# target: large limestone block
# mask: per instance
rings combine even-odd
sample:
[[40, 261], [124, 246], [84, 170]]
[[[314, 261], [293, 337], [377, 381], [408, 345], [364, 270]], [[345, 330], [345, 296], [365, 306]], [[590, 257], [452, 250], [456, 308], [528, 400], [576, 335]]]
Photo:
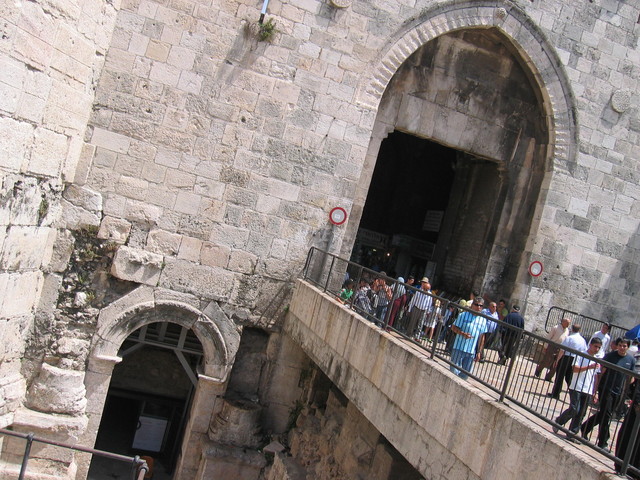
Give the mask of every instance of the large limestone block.
[[68, 142], [67, 136], [42, 128], [36, 128], [34, 138], [34, 144], [28, 164], [28, 172], [33, 174], [53, 177], [57, 177], [61, 169], [62, 161], [67, 156]]
[[20, 366], [18, 362], [14, 362], [14, 371], [4, 367], [6, 363], [0, 368], [0, 418], [5, 420], [0, 420], [0, 427], [4, 428], [8, 425], [10, 420], [9, 416], [17, 409], [24, 397], [26, 389], [26, 384], [25, 380], [18, 370]]
[[164, 258], [163, 256], [146, 251], [125, 246], [121, 246], [116, 253], [113, 262], [111, 270], [111, 274], [120, 279], [153, 286], [157, 285], [162, 270]]
[[262, 409], [257, 403], [241, 400], [224, 399], [221, 410], [217, 415], [213, 417], [210, 423], [208, 435], [210, 439], [226, 445], [233, 445], [241, 447], [246, 447], [257, 448], [260, 444], [262, 439], [261, 434], [260, 420], [262, 413]]
[[0, 310], [2, 317], [8, 317], [31, 314], [39, 296], [42, 283], [42, 273], [35, 270], [35, 272], [0, 274], [0, 306]]
[[38, 377], [34, 382], [29, 390], [27, 398], [27, 406], [37, 411], [51, 413], [56, 413], [72, 415], [83, 414], [86, 406], [84, 379], [84, 372], [59, 368], [45, 363], [42, 367]]
[[152, 252], [164, 255], [176, 255], [180, 247], [182, 236], [179, 234], [169, 232], [159, 229], [154, 229], [148, 234], [147, 246]]
[[167, 258], [165, 267], [162, 273], [161, 286], [167, 288], [190, 293], [216, 299], [227, 299], [231, 292], [234, 282], [234, 274], [221, 268], [209, 267], [178, 259]]
[[69, 185], [63, 193], [63, 197], [72, 204], [74, 205], [95, 213], [100, 213], [102, 210], [102, 195], [99, 193], [86, 187], [74, 185]]
[[[87, 426], [87, 418], [83, 416], [52, 415], [35, 411], [25, 408], [20, 408], [15, 414], [11, 427], [14, 431], [24, 433], [33, 433], [38, 437], [50, 440], [73, 444], [77, 442]], [[50, 479], [70, 479], [74, 477], [76, 467], [74, 461], [75, 451], [68, 449], [64, 449], [38, 442], [34, 442], [31, 449], [29, 464], [29, 478]], [[23, 439], [11, 437], [6, 439], [2, 447], [2, 462], [0, 462], [0, 478], [18, 478], [9, 476], [8, 472], [11, 471], [11, 464], [20, 464], [24, 451], [25, 443]]]
[[19, 122], [9, 118], [2, 118], [0, 121], [0, 157], [3, 158], [3, 166], [7, 169], [15, 171], [19, 171], [26, 156], [28, 146], [32, 139], [34, 128], [32, 125], [26, 122]]
[[70, 202], [62, 198], [60, 205], [62, 209], [60, 227], [75, 230], [87, 227], [96, 227], [100, 225], [100, 215], [94, 212], [87, 210], [82, 207], [74, 205]]
[[72, 233], [67, 230], [58, 230], [54, 240], [50, 259], [48, 261], [48, 270], [54, 272], [62, 272], [66, 269], [75, 244], [75, 239]]
[[106, 216], [102, 222], [98, 234], [98, 238], [112, 241], [121, 244], [125, 243], [131, 230], [131, 223], [125, 220], [109, 216]]
[[23, 270], [31, 270], [39, 268], [43, 261], [43, 256], [50, 257], [49, 246], [50, 246], [49, 237], [52, 229], [45, 227], [14, 227], [10, 228], [8, 233], [4, 242], [3, 254], [0, 260], [0, 268], [4, 270], [16, 271]]
[[248, 449], [221, 445], [213, 442], [204, 444], [199, 471], [195, 478], [218, 478], [242, 480], [257, 480], [266, 463], [265, 457], [257, 451]]

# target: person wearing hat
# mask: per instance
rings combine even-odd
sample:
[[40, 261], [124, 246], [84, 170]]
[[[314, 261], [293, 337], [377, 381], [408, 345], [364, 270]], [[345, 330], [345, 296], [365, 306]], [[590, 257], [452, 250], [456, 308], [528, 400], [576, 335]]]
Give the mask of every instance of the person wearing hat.
[[507, 359], [511, 359], [517, 348], [516, 341], [519, 333], [517, 329], [524, 329], [524, 319], [520, 313], [520, 307], [517, 305], [513, 305], [511, 311], [504, 319], [505, 323], [513, 327], [501, 326], [501, 334], [502, 346], [498, 353], [500, 358], [498, 363], [502, 365], [506, 365]]
[[484, 343], [484, 334], [487, 329], [486, 320], [480, 314], [484, 306], [484, 301], [482, 297], [478, 296], [473, 299], [471, 306], [472, 312], [465, 311], [459, 315], [453, 324], [451, 329], [455, 336], [451, 357], [451, 363], [450, 368], [451, 372], [463, 379], [466, 380], [473, 369], [474, 361], [478, 361], [481, 359]]
[[423, 277], [420, 282], [422, 288], [414, 294], [411, 299], [408, 306], [409, 318], [409, 322], [407, 328], [407, 335], [412, 336], [419, 335], [420, 333], [419, 329], [422, 325], [425, 315], [429, 313], [432, 307], [433, 300], [430, 294], [431, 286], [428, 277]]

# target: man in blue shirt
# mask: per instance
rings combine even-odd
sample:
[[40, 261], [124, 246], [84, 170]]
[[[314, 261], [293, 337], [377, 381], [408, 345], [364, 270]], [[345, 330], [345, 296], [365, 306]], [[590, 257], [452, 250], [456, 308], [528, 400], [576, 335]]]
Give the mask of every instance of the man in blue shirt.
[[479, 362], [483, 350], [484, 338], [484, 334], [487, 330], [486, 322], [484, 318], [478, 315], [481, 311], [484, 305], [484, 300], [480, 297], [475, 297], [470, 307], [474, 312], [469, 312], [465, 311], [458, 316], [451, 329], [455, 336], [451, 358], [453, 365], [450, 366], [450, 370], [465, 381], [468, 377], [468, 373], [472, 372], [474, 360]]

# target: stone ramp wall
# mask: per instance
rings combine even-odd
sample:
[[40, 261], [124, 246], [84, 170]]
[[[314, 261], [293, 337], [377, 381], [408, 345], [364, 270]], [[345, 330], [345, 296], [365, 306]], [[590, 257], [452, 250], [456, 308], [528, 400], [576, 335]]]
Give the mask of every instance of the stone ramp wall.
[[542, 428], [527, 421], [523, 416], [451, 374], [448, 369], [415, 352], [401, 342], [384, 333], [305, 282], [298, 280], [285, 325], [285, 332], [299, 343], [309, 356], [394, 447], [427, 479], [555, 478], [596, 479], [613, 477], [613, 472], [573, 447], [567, 445]]

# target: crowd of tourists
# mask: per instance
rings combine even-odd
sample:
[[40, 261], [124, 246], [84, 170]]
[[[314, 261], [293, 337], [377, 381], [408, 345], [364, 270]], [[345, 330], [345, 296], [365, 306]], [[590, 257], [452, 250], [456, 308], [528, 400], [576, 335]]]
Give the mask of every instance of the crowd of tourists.
[[[623, 418], [621, 427], [617, 432], [615, 455], [621, 459], [625, 456], [640, 403], [640, 390], [630, 372], [640, 372], [640, 353], [638, 349], [638, 339], [618, 338], [612, 340], [609, 334], [611, 324], [603, 323], [601, 329], [593, 334], [588, 342], [581, 334], [581, 324], [571, 324], [571, 319], [563, 318], [560, 323], [551, 329], [547, 336], [548, 342], [541, 353], [534, 375], [538, 377], [547, 369], [544, 379], [554, 384], [547, 395], [557, 401], [564, 386], [568, 389], [569, 405], [555, 420], [554, 432], [558, 433], [559, 427], [569, 423], [566, 438], [576, 443], [578, 435], [595, 443], [601, 449], [610, 452], [611, 421]], [[640, 466], [640, 452], [637, 443], [631, 455], [631, 465]], [[585, 420], [586, 414], [590, 405], [594, 407], [591, 415]], [[592, 440], [591, 436], [597, 426], [597, 434]]]
[[[353, 279], [346, 279], [338, 298], [342, 303], [351, 305], [359, 313], [380, 327], [397, 331], [417, 341], [426, 342], [444, 342], [453, 362], [452, 371], [465, 380], [472, 371], [474, 362], [485, 362], [484, 349], [489, 348], [497, 350], [499, 357], [498, 363], [504, 365], [515, 354], [518, 329], [524, 329], [524, 321], [518, 305], [513, 305], [509, 311], [505, 299], [487, 302], [478, 291], [471, 292], [469, 300], [461, 299], [456, 302], [443, 302], [436, 291], [432, 291], [431, 283], [428, 277], [422, 277], [418, 283], [412, 275], [405, 279], [399, 276], [392, 286], [387, 284], [385, 271], [372, 279], [360, 278], [357, 288]], [[500, 324], [490, 318], [504, 322]], [[438, 331], [438, 338], [434, 338]]]

